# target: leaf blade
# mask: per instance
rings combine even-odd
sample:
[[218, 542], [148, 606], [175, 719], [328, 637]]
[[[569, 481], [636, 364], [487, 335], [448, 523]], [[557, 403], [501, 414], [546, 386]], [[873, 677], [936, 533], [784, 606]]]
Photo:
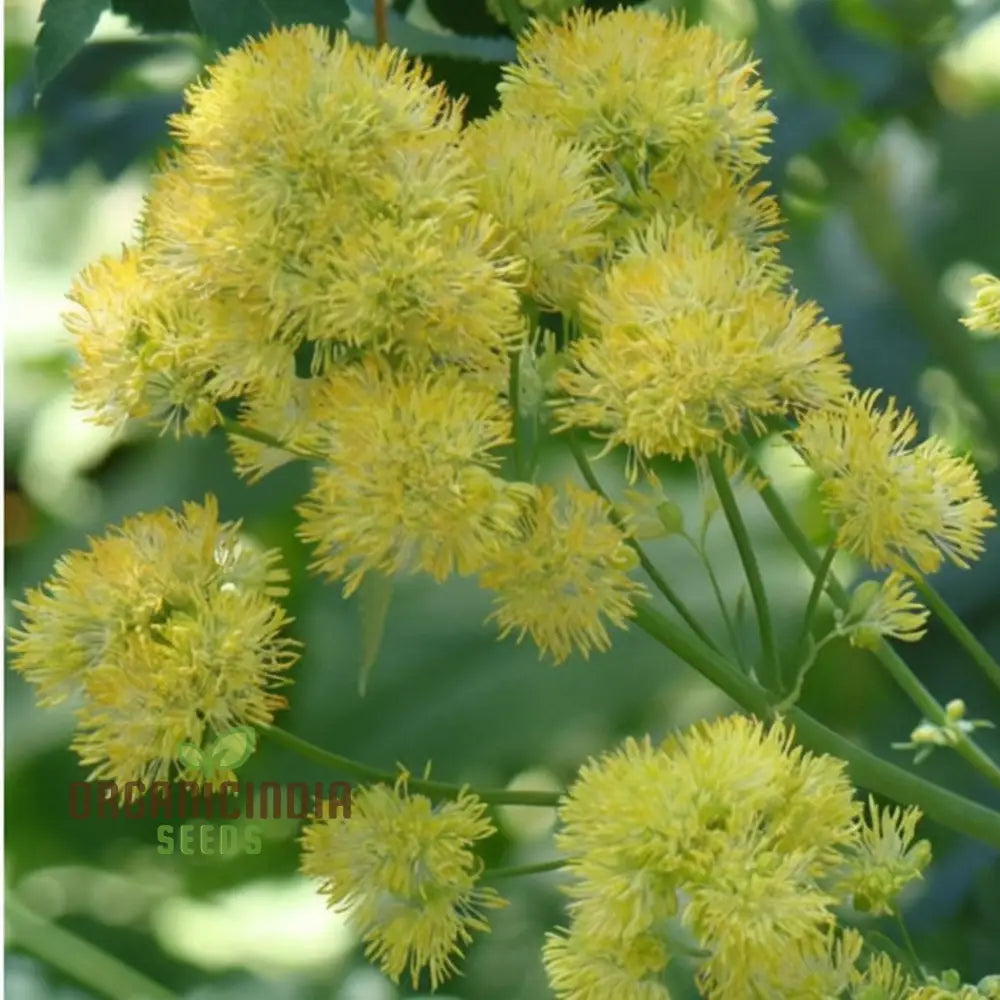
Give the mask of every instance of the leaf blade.
[[45, 0], [40, 15], [40, 27], [35, 42], [34, 68], [36, 100], [45, 88], [72, 59], [83, 46], [94, 30], [101, 15], [110, 6], [110, 0]]

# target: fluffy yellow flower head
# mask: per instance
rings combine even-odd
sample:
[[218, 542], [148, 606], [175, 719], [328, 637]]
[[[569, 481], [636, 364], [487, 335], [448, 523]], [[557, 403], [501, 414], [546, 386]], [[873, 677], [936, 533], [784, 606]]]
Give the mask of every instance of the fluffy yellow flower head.
[[534, 126], [499, 112], [470, 126], [463, 138], [475, 166], [479, 206], [498, 221], [502, 232], [510, 237], [509, 248], [526, 262], [525, 290], [542, 305], [568, 313], [576, 312], [582, 294], [597, 280], [599, 256], [610, 249], [604, 229], [613, 211], [608, 186], [594, 176], [595, 153], [561, 139], [543, 127]]
[[91, 539], [89, 551], [73, 551], [59, 560], [52, 578], [15, 607], [23, 614], [20, 627], [12, 629], [13, 666], [37, 687], [41, 704], [55, 704], [72, 695], [82, 698], [74, 747], [92, 776], [117, 782], [165, 780], [182, 741], [200, 747], [235, 725], [269, 723], [286, 699], [268, 690], [296, 660], [295, 643], [280, 634], [289, 620], [275, 598], [285, 593], [286, 573], [277, 567], [279, 552], [258, 552], [239, 537], [239, 523], [219, 523], [216, 501], [209, 495], [204, 504], [186, 503], [181, 514], [165, 511], [129, 518], [102, 538]]
[[879, 808], [870, 797], [868, 804], [869, 822], [862, 827], [859, 839], [847, 854], [844, 871], [837, 881], [837, 889], [852, 898], [855, 909], [879, 915], [892, 912], [896, 899], [903, 888], [920, 878], [931, 857], [931, 847], [927, 840], [915, 841], [916, 827], [922, 815], [918, 808]]
[[610, 271], [602, 288], [590, 295], [583, 308], [591, 329], [571, 347], [573, 366], [560, 372], [559, 383], [569, 398], [557, 403], [558, 427], [584, 426], [604, 432], [609, 448], [623, 443], [640, 456], [668, 455], [677, 458], [721, 449], [726, 435], [771, 414], [823, 405], [846, 392], [845, 367], [840, 356], [840, 331], [821, 318], [814, 303], [800, 303], [778, 285], [785, 275], [770, 253], [750, 251], [736, 236], [717, 237], [710, 229], [690, 220], [668, 227], [657, 223], [633, 240]]
[[305, 339], [318, 341], [313, 368], [324, 369], [334, 358], [334, 345], [362, 346], [399, 353], [419, 364], [430, 358], [458, 359], [477, 364], [503, 349], [521, 330], [511, 262], [499, 256], [495, 230], [475, 209], [469, 162], [458, 141], [462, 108], [428, 82], [428, 71], [396, 49], [363, 47], [339, 33], [331, 44], [325, 32], [310, 25], [276, 30], [227, 54], [209, 69], [206, 81], [188, 90], [186, 110], [171, 121], [182, 149], [154, 187], [144, 221], [144, 237], [163, 272], [181, 273], [197, 295], [220, 290], [256, 303], [273, 338], [295, 347]]
[[317, 546], [315, 568], [335, 578], [346, 578], [345, 592], [353, 592], [367, 571], [426, 571], [439, 581], [455, 570], [462, 574], [477, 571], [506, 537], [512, 535], [534, 491], [528, 484], [508, 483], [493, 472], [499, 460], [493, 450], [510, 439], [510, 415], [491, 389], [453, 369], [422, 377], [394, 373], [371, 359], [329, 377], [317, 407], [330, 434], [319, 447], [326, 460], [315, 470], [313, 486], [299, 509], [302, 518], [301, 537]]
[[340, 909], [350, 910], [349, 920], [365, 940], [367, 956], [396, 982], [408, 968], [415, 989], [422, 969], [428, 969], [432, 989], [456, 972], [455, 960], [471, 940], [470, 931], [489, 931], [483, 911], [506, 904], [494, 890], [476, 885], [482, 865], [473, 852], [475, 843], [496, 833], [483, 803], [470, 793], [464, 793], [456, 800], [435, 806], [426, 796], [408, 794], [403, 780], [394, 789], [384, 786], [365, 787], [353, 795], [350, 818], [323, 818], [306, 827], [302, 839], [302, 871], [324, 881], [321, 890]]
[[[884, 822], [868, 834], [841, 761], [808, 755], [791, 744], [792, 733], [779, 723], [767, 731], [759, 722], [738, 716], [696, 726], [655, 748], [650, 741], [627, 740], [621, 748], [585, 765], [560, 806], [561, 831], [556, 838], [577, 881], [569, 887], [571, 924], [567, 935], [548, 944], [545, 959], [551, 982], [561, 1000], [582, 1000], [598, 994], [664, 998], [655, 985], [680, 940], [688, 953], [700, 950], [699, 981], [705, 997], [737, 1000], [762, 997], [830, 995], [806, 990], [784, 992], [788, 984], [826, 983], [845, 978], [853, 960], [850, 946], [833, 943], [834, 906], [840, 897], [837, 882], [847, 867], [857, 874], [864, 870], [873, 844], [898, 861], [901, 851], [891, 851]], [[615, 957], [635, 949], [648, 961], [630, 966]], [[597, 990], [631, 978], [631, 985], [611, 994]]]
[[894, 570], [882, 581], [865, 581], [854, 591], [848, 611], [840, 624], [841, 633], [847, 635], [852, 645], [874, 648], [881, 638], [893, 638], [903, 641], [918, 642], [925, 634], [929, 611], [918, 602], [906, 575]]
[[1000, 334], [1000, 278], [989, 274], [981, 274], [974, 279], [974, 284], [977, 290], [969, 315], [961, 321], [972, 330]]
[[528, 633], [543, 655], [548, 652], [557, 663], [566, 659], [575, 648], [586, 657], [593, 648], [605, 650], [611, 645], [606, 622], [623, 629], [632, 613], [632, 599], [645, 592], [641, 585], [629, 578], [628, 571], [637, 565], [637, 559], [621, 530], [608, 520], [609, 506], [599, 495], [568, 482], [561, 493], [549, 486], [540, 487], [535, 503], [525, 513], [518, 536], [499, 548], [479, 578], [482, 587], [496, 592], [495, 609], [489, 617], [499, 624], [501, 638], [516, 631], [519, 642]]
[[551, 988], [559, 1000], [598, 1000], [606, 997], [618, 1000], [671, 1000], [672, 995], [662, 981], [662, 972], [668, 961], [668, 952], [653, 935], [641, 935], [623, 942], [614, 938], [606, 939], [569, 932], [564, 934], [548, 934], [542, 953], [543, 961]]
[[967, 458], [955, 456], [944, 442], [932, 437], [913, 447], [918, 427], [911, 411], [899, 412], [892, 398], [881, 411], [877, 407], [879, 391], [855, 392], [840, 405], [807, 414], [792, 439], [819, 478], [824, 508], [836, 526], [839, 545], [860, 555], [875, 568], [904, 567], [910, 562], [923, 573], [936, 571], [945, 556], [962, 568], [983, 550], [983, 533], [995, 524], [995, 511], [983, 495], [974, 466]]
[[[689, 212], [724, 175], [746, 180], [766, 159], [761, 150], [768, 140], [773, 116], [764, 106], [766, 95], [740, 45], [727, 42], [706, 26], [684, 27], [680, 21], [652, 11], [618, 10], [609, 13], [573, 12], [557, 24], [538, 20], [519, 42], [518, 62], [507, 67], [500, 88], [504, 113], [528, 121], [540, 121], [563, 138], [583, 142], [599, 153], [622, 208], [648, 218], [646, 202], [651, 191], [674, 189], [680, 210]], [[667, 212], [670, 203], [661, 202], [656, 208]]]
[[[205, 432], [221, 420], [215, 403], [226, 394], [208, 378], [203, 330], [224, 315], [217, 303], [184, 299], [174, 284], [149, 280], [142, 251], [129, 247], [118, 256], [106, 256], [89, 265], [78, 276], [68, 296], [78, 308], [64, 314], [64, 323], [74, 337], [80, 360], [74, 371], [76, 403], [90, 410], [95, 422], [119, 428], [130, 418], [147, 418], [173, 431]], [[237, 303], [225, 311], [235, 319], [241, 315]]]

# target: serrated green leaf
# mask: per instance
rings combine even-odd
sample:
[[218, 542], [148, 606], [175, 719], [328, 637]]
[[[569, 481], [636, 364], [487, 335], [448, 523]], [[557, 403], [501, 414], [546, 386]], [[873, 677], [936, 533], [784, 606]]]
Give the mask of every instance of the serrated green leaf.
[[40, 27], [35, 44], [34, 72], [36, 98], [52, 80], [72, 59], [91, 35], [101, 15], [109, 5], [110, 0], [45, 0], [40, 15]]
[[334, 30], [343, 26], [349, 12], [346, 0], [190, 0], [192, 12], [201, 30], [223, 49], [239, 45], [244, 39], [265, 34], [274, 26], [287, 26], [306, 23], [320, 25]]
[[357, 591], [358, 610], [362, 633], [362, 659], [358, 683], [359, 695], [365, 696], [368, 678], [377, 659], [381, 647], [393, 591], [393, 580], [391, 576], [378, 572], [368, 572], [365, 576]]
[[210, 750], [211, 759], [216, 768], [232, 770], [246, 762], [253, 752], [256, 746], [256, 733], [251, 726], [238, 726], [228, 731], [219, 737], [212, 746]]

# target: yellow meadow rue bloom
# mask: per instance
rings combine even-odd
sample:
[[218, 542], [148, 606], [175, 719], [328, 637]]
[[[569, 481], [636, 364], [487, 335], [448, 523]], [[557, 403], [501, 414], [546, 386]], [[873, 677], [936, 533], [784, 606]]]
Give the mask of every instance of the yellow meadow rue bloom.
[[971, 330], [993, 333], [1000, 333], [1000, 278], [989, 274], [981, 274], [975, 278], [973, 282], [977, 292], [968, 316], [961, 321]]
[[345, 593], [353, 592], [367, 571], [425, 571], [440, 581], [454, 571], [465, 574], [479, 570], [508, 536], [513, 535], [534, 490], [529, 484], [509, 483], [494, 474], [499, 461], [494, 449], [510, 440], [510, 415], [493, 391], [454, 369], [421, 376], [393, 373], [372, 358], [329, 376], [316, 403], [316, 417], [330, 429], [318, 446], [326, 461], [314, 470], [313, 486], [298, 509], [302, 518], [300, 537], [316, 545], [315, 569], [332, 577], [345, 579]]
[[[550, 946], [559, 962], [547, 964], [568, 985], [558, 994], [567, 1000], [591, 997], [570, 974], [587, 966], [590, 944], [598, 957], [614, 939], [626, 946], [647, 935], [662, 944], [659, 963], [643, 975], [663, 972], [671, 952], [668, 922], [674, 917], [695, 939], [686, 952], [697, 956], [700, 983], [705, 997], [731, 999], [786, 996], [781, 984], [818, 982], [844, 976], [849, 960], [831, 947], [835, 897], [826, 884], [840, 869], [844, 852], [858, 841], [859, 810], [841, 760], [810, 755], [791, 745], [792, 732], [779, 724], [766, 731], [761, 723], [739, 716], [696, 726], [654, 748], [650, 740], [627, 740], [622, 747], [586, 764], [560, 806], [561, 829], [556, 843], [568, 856], [575, 883], [569, 887], [571, 922], [566, 945]], [[637, 992], [643, 977], [633, 976]], [[797, 999], [815, 994], [801, 991]]]
[[597, 281], [599, 257], [610, 248], [603, 230], [613, 211], [608, 185], [594, 176], [595, 153], [554, 136], [550, 131], [499, 113], [473, 124], [464, 132], [464, 141], [475, 166], [479, 206], [497, 220], [503, 233], [509, 237], [508, 247], [526, 262], [525, 290], [546, 307], [573, 314], [585, 290]]
[[850, 606], [839, 625], [841, 632], [847, 634], [852, 645], [874, 649], [882, 638], [893, 638], [903, 641], [918, 641], [924, 636], [929, 612], [918, 602], [906, 576], [898, 571], [892, 571], [884, 581], [865, 581], [853, 593]]
[[608, 997], [617, 1000], [671, 1000], [671, 994], [660, 978], [669, 958], [663, 944], [651, 935], [638, 936], [623, 942], [614, 938], [605, 941], [571, 932], [563, 934], [548, 934], [542, 955], [548, 981], [558, 1000], [587, 1000]]
[[342, 344], [399, 355], [418, 369], [439, 361], [456, 363], [475, 370], [507, 373], [507, 353], [525, 334], [514, 280], [519, 280], [520, 264], [495, 254], [499, 237], [492, 222], [481, 216], [449, 226], [441, 217], [420, 216], [411, 220], [373, 219], [361, 232], [325, 253], [325, 278], [309, 303], [317, 322], [311, 334], [320, 349], [319, 358], [325, 359], [330, 348]]
[[995, 524], [995, 511], [983, 495], [974, 466], [967, 458], [954, 455], [943, 441], [933, 437], [913, 446], [918, 427], [911, 411], [898, 412], [894, 398], [881, 411], [877, 407], [879, 391], [853, 392], [842, 404], [806, 414], [792, 439], [819, 478], [823, 506], [836, 527], [838, 544], [862, 557], [875, 568], [904, 567], [911, 562], [923, 573], [937, 571], [944, 556], [963, 569], [983, 550], [983, 532]]
[[186, 503], [182, 513], [164, 511], [131, 517], [103, 537], [91, 540], [89, 550], [71, 552], [59, 560], [52, 578], [15, 605], [23, 617], [20, 626], [11, 630], [12, 666], [36, 687], [40, 704], [56, 704], [71, 696], [81, 698], [74, 748], [84, 764], [93, 766], [91, 777], [117, 782], [166, 780], [181, 743], [202, 747], [233, 726], [269, 723], [287, 701], [270, 690], [297, 659], [294, 642], [280, 635], [289, 620], [275, 598], [285, 593], [286, 572], [278, 568], [279, 552], [259, 552], [240, 537], [240, 523], [219, 523], [216, 500], [209, 495], [204, 504]]
[[64, 313], [65, 328], [73, 335], [80, 359], [74, 371], [76, 404], [90, 410], [95, 422], [119, 428], [130, 418], [145, 418], [173, 432], [205, 433], [221, 420], [216, 403], [227, 395], [223, 386], [209, 377], [204, 352], [204, 332], [212, 323], [231, 322], [243, 317], [239, 305], [186, 299], [174, 284], [152, 281], [146, 272], [143, 252], [136, 248], [127, 248], [118, 256], [106, 256], [87, 266], [75, 281], [68, 298], [79, 308]]
[[349, 920], [364, 939], [367, 956], [397, 983], [407, 969], [416, 989], [422, 969], [428, 970], [432, 990], [456, 972], [456, 959], [471, 941], [471, 931], [489, 931], [484, 911], [507, 904], [494, 890], [477, 885], [482, 863], [473, 852], [475, 843], [496, 833], [486, 814], [486, 805], [467, 791], [454, 800], [435, 806], [426, 796], [408, 794], [404, 777], [394, 789], [386, 786], [365, 787], [352, 795], [351, 818], [322, 818], [306, 826], [302, 838], [302, 872], [322, 880], [321, 892], [329, 898], [330, 904], [349, 912]]
[[863, 969], [857, 967], [851, 977], [850, 1000], [910, 1000], [914, 984], [909, 975], [888, 956], [880, 952], [875, 952], [869, 958]]
[[615, 184], [615, 199], [623, 209], [622, 220], [631, 212], [640, 220], [670, 211], [669, 198], [661, 197], [649, 205], [651, 192], [677, 196], [676, 208], [689, 213], [694, 205], [711, 203], [702, 193], [717, 186], [724, 175], [743, 183], [767, 159], [762, 152], [775, 118], [764, 106], [766, 94], [740, 44], [728, 43], [707, 26], [684, 27], [679, 19], [665, 17], [657, 12], [619, 9], [608, 14], [574, 11], [558, 25], [538, 20], [518, 42], [518, 62], [505, 68], [500, 90], [504, 114], [550, 127], [562, 138], [585, 143], [600, 155], [604, 174]]
[[552, 486], [542, 486], [522, 519], [518, 536], [507, 540], [495, 553], [478, 578], [481, 586], [496, 593], [495, 609], [487, 619], [497, 621], [501, 638], [516, 631], [519, 643], [528, 633], [542, 655], [548, 653], [559, 664], [576, 648], [585, 658], [592, 649], [605, 650], [611, 645], [607, 624], [623, 629], [632, 613], [632, 599], [645, 592], [642, 586], [626, 575], [639, 563], [621, 530], [608, 520], [610, 506], [597, 494], [569, 483], [559, 493]]
[[656, 223], [631, 240], [601, 286], [584, 304], [588, 333], [570, 347], [574, 365], [559, 373], [559, 384], [568, 397], [556, 404], [559, 429], [576, 426], [596, 429], [606, 437], [608, 449], [623, 443], [644, 459], [659, 454], [679, 458], [722, 449], [726, 435], [739, 430], [746, 421], [756, 426], [767, 415], [825, 405], [847, 391], [839, 331], [821, 318], [813, 302], [801, 303], [779, 287], [787, 275], [770, 252], [753, 252], [735, 236], [721, 236], [689, 219], [673, 226]]
[[316, 341], [314, 372], [336, 363], [338, 345], [369, 347], [399, 355], [417, 365], [440, 358], [476, 365], [492, 361], [521, 330], [513, 262], [499, 255], [497, 233], [475, 208], [470, 164], [458, 141], [462, 107], [428, 82], [428, 71], [396, 49], [363, 47], [339, 33], [331, 43], [325, 32], [311, 25], [277, 30], [226, 54], [209, 69], [206, 80], [188, 90], [186, 109], [171, 121], [182, 148], [154, 186], [144, 218], [144, 238], [159, 267], [179, 274], [198, 293], [220, 290], [254, 302], [272, 338], [293, 349], [306, 340]]
[[920, 878], [931, 857], [931, 846], [927, 840], [915, 841], [917, 824], [922, 814], [918, 808], [880, 808], [869, 797], [867, 822], [860, 827], [860, 838], [846, 854], [845, 870], [837, 881], [837, 889], [852, 898], [855, 909], [879, 915], [890, 913], [900, 892], [913, 881]]

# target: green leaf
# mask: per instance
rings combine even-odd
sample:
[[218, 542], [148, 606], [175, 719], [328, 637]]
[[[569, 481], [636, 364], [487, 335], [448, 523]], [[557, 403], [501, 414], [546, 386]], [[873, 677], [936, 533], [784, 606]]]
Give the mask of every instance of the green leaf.
[[190, 0], [193, 14], [202, 31], [223, 49], [239, 45], [245, 38], [265, 34], [273, 27], [307, 23], [335, 29], [342, 27], [348, 15], [347, 0]]
[[251, 756], [256, 747], [256, 731], [250, 726], [243, 725], [234, 728], [221, 735], [210, 748], [210, 756], [216, 768], [232, 770], [241, 765]]
[[381, 647], [393, 591], [393, 581], [392, 576], [375, 571], [366, 573], [358, 589], [358, 610], [362, 633], [362, 660], [358, 683], [359, 695], [364, 696], [366, 692], [368, 677], [377, 659]]
[[178, 748], [176, 756], [178, 761], [187, 769], [202, 770], [208, 761], [206, 755], [202, 752], [200, 748], [189, 742], [184, 742]]
[[34, 74], [36, 98], [54, 78], [72, 59], [91, 35], [101, 15], [109, 5], [110, 0], [45, 0], [40, 15], [41, 26], [35, 42]]

